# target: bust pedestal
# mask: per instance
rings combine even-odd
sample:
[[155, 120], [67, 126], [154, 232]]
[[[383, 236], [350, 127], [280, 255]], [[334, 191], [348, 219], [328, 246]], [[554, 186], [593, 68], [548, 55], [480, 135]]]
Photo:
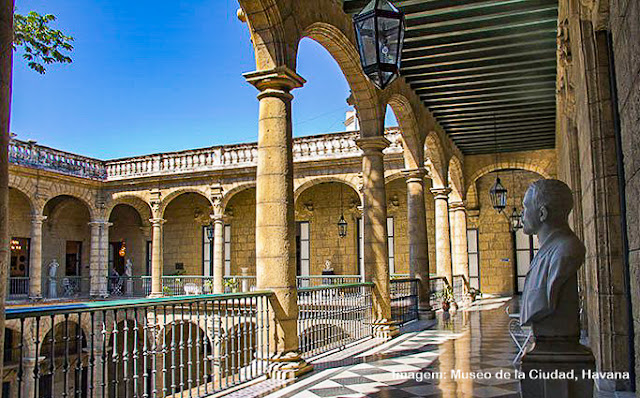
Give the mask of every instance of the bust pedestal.
[[595, 359], [592, 352], [589, 348], [578, 343], [576, 338], [538, 338], [533, 348], [524, 355], [521, 361], [520, 370], [525, 375], [521, 382], [522, 398], [575, 398], [592, 397], [594, 389], [594, 380], [582, 372], [595, 371]]

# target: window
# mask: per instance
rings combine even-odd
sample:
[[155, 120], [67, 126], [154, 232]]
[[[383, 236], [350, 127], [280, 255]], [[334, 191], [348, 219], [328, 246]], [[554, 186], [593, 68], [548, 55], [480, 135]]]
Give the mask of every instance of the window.
[[151, 275], [152, 255], [152, 241], [146, 241], [146, 259], [145, 257], [146, 263], [146, 271], [145, 275], [149, 276]]
[[81, 270], [82, 248], [82, 242], [78, 241], [67, 241], [66, 244], [65, 269], [66, 271], [65, 276], [81, 276]]
[[10, 271], [9, 277], [29, 277], [29, 266], [30, 244], [30, 238], [21, 238], [11, 237], [11, 244]]
[[224, 229], [224, 253], [225, 271], [225, 275], [227, 276], [231, 275], [231, 224], [225, 224]]
[[113, 275], [114, 270], [119, 275], [123, 276], [125, 273], [125, 258], [120, 256], [119, 252], [122, 246], [122, 242], [119, 241], [115, 242], [109, 242], [108, 264], [109, 276]]
[[468, 229], [467, 232], [468, 256], [469, 274], [469, 285], [474, 288], [480, 290], [480, 270], [479, 259], [480, 259], [478, 247], [478, 229]]
[[212, 248], [213, 240], [209, 240], [208, 231], [209, 225], [202, 226], [202, 276], [213, 276]]
[[388, 257], [389, 271], [390, 275], [395, 273], [395, 258], [394, 253], [395, 255], [394, 247], [395, 249], [394, 241], [395, 243], [394, 234], [394, 217], [387, 217], [387, 232], [388, 238], [387, 236], [388, 246]]
[[514, 234], [516, 265], [516, 293], [522, 293], [525, 279], [530, 267], [531, 262], [539, 248], [539, 243], [537, 237], [533, 235], [531, 236], [525, 234], [522, 229], [518, 229]]
[[307, 220], [305, 222], [296, 222], [296, 254], [297, 276], [310, 276], [310, 224]]

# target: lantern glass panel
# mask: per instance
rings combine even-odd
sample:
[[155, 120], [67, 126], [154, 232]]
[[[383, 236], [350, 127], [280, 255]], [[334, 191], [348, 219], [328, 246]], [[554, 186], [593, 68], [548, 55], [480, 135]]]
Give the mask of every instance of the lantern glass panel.
[[390, 18], [381, 16], [377, 18], [378, 30], [379, 62], [383, 64], [391, 64], [397, 67], [399, 59], [399, 43], [401, 28], [400, 30], [401, 20], [397, 18]]
[[372, 16], [361, 21], [356, 22], [357, 27], [356, 31], [361, 59], [363, 62], [363, 67], [373, 65], [377, 63], [376, 45], [376, 41], [374, 25], [374, 17]]
[[500, 179], [498, 177], [495, 183], [490, 190], [490, 197], [493, 208], [500, 212], [504, 210], [506, 206], [507, 196], [507, 191], [505, 187], [501, 183]]

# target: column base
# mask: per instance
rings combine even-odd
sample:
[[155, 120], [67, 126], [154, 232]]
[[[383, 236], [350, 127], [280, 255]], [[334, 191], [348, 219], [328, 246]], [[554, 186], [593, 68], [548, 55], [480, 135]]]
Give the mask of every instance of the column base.
[[431, 320], [435, 319], [435, 312], [433, 309], [429, 308], [419, 308], [418, 311], [418, 318], [421, 320]]
[[520, 366], [522, 377], [520, 381], [523, 398], [571, 398], [592, 397], [594, 392], [594, 380], [593, 373], [595, 369], [595, 359], [591, 350], [574, 340], [562, 339], [537, 342], [533, 348], [523, 356]]
[[41, 295], [36, 295], [32, 296], [29, 296], [29, 299], [30, 301], [39, 302], [44, 300], [44, 297]]
[[104, 292], [96, 292], [94, 293], [90, 293], [90, 297], [93, 299], [104, 299], [109, 298], [110, 295], [108, 293]]
[[373, 338], [391, 339], [399, 334], [399, 330], [397, 326], [394, 322], [389, 321], [385, 319], [377, 320], [373, 322]]
[[164, 297], [164, 294], [162, 293], [151, 293], [146, 297], [151, 298], [160, 298]]
[[297, 378], [313, 370], [313, 366], [309, 364], [296, 352], [291, 352], [284, 354], [277, 354], [273, 356], [267, 372], [269, 377], [278, 380], [289, 380]]

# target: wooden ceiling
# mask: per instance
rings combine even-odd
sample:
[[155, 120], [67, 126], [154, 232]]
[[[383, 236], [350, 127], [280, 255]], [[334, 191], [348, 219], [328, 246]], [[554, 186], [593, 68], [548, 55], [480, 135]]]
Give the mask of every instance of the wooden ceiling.
[[[526, 150], [553, 148], [555, 144], [555, 108], [557, 0], [391, 0], [405, 14], [407, 27], [402, 58], [401, 73], [464, 154], [476, 154]], [[350, 14], [358, 13], [370, 0], [344, 0], [344, 11]]]

